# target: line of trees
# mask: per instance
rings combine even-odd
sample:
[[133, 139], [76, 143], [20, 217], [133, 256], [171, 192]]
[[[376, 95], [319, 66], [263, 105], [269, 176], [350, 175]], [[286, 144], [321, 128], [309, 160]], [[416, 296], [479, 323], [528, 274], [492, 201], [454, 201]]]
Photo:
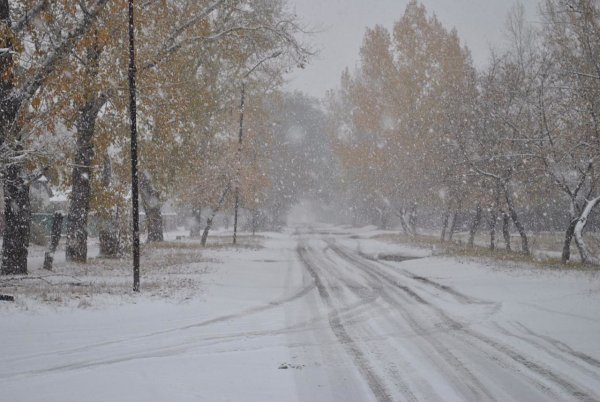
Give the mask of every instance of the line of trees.
[[462, 45], [455, 30], [448, 30], [417, 1], [412, 0], [391, 32], [380, 26], [368, 29], [364, 37], [359, 65], [354, 72], [343, 72], [340, 88], [328, 94], [328, 130], [335, 141], [336, 154], [341, 164], [351, 208], [359, 219], [384, 225], [394, 217], [400, 222], [405, 234], [413, 236], [417, 233], [418, 218], [436, 216], [442, 227], [442, 241], [452, 237], [459, 211], [472, 211], [469, 243], [473, 244], [478, 227], [487, 218], [492, 249], [497, 247], [497, 223], [501, 223], [506, 246], [510, 248], [509, 224], [513, 223], [520, 236], [522, 253], [531, 254], [526, 214], [539, 210], [546, 229], [554, 226], [549, 217], [560, 207], [564, 213], [564, 244], [561, 261], [568, 262], [573, 239], [583, 262], [599, 263], [600, 259], [592, 252], [583, 235], [592, 213], [600, 202], [599, 174], [600, 138], [600, 6], [596, 0], [544, 0], [539, 6], [541, 24], [526, 23], [523, 6], [515, 6], [508, 17], [506, 32], [510, 40], [506, 50], [493, 53], [486, 68], [478, 71], [474, 67], [468, 49]]
[[[53, 186], [69, 193], [66, 253], [67, 260], [85, 262], [87, 258], [88, 216], [91, 210], [98, 216], [101, 254], [114, 257], [124, 251], [123, 232], [128, 232], [129, 163], [127, 127], [127, 2], [123, 0], [0, 0], [0, 177], [3, 187], [5, 228], [2, 253], [1, 274], [26, 274], [31, 220], [30, 186], [41, 177], [49, 178]], [[241, 171], [257, 173], [267, 155], [271, 125], [264, 119], [267, 97], [282, 84], [285, 71], [305, 64], [312, 53], [301, 41], [304, 30], [284, 0], [139, 0], [137, 6], [138, 116], [141, 178], [140, 196], [147, 217], [148, 241], [162, 241], [161, 207], [167, 199], [173, 199], [197, 209], [231, 201], [221, 196], [235, 178], [237, 164], [243, 164]], [[248, 69], [275, 52], [280, 56], [265, 63], [247, 80], [249, 131], [265, 138], [246, 143], [256, 157], [235, 161], [236, 113], [241, 81]], [[257, 180], [243, 188], [242, 199], [251, 201], [269, 182]], [[249, 175], [248, 182], [261, 174]]]

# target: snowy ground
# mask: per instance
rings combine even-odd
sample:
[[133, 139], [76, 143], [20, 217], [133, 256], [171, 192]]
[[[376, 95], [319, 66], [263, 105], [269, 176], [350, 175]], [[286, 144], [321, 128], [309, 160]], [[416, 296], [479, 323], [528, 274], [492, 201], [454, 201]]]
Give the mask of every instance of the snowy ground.
[[[0, 357], [0, 401], [222, 401], [517, 400], [600, 400], [600, 277], [597, 272], [544, 270], [432, 256], [428, 250], [373, 241], [368, 230], [305, 224], [281, 234], [265, 234], [259, 244], [246, 237], [246, 247], [235, 249], [215, 245], [202, 253], [191, 245], [148, 251], [146, 259], [152, 286], [140, 295], [116, 296], [110, 293], [89, 296], [88, 304], [42, 301], [30, 288], [18, 303], [0, 304]], [[115, 277], [101, 271], [91, 279], [84, 280], [109, 285]], [[174, 289], [177, 297], [161, 297], [161, 291]], [[173, 277], [179, 278], [161, 288], [160, 282]]]

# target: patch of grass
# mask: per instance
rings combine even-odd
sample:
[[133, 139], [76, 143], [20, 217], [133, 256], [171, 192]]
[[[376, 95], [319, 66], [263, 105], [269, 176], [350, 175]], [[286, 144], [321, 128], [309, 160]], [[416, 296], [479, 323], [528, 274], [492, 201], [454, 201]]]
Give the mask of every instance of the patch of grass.
[[244, 249], [257, 250], [262, 248], [263, 246], [258, 243], [254, 244], [246, 243], [239, 243], [239, 242], [235, 245], [228, 243], [215, 243], [207, 244], [206, 249], [220, 250], [227, 249]]
[[209, 239], [207, 243], [206, 248], [211, 249], [225, 249], [230, 248], [237, 249], [235, 248], [252, 249], [258, 249], [262, 248], [262, 241], [265, 237], [258, 235], [254, 236], [250, 235], [241, 235], [237, 237], [237, 244], [233, 245], [231, 236], [215, 236]]
[[144, 245], [144, 249], [152, 250], [153, 249], [201, 249], [203, 248], [200, 241], [194, 241], [186, 240], [184, 241], [168, 241], [147, 243]]
[[262, 248], [262, 241], [265, 236], [258, 235], [254, 236], [250, 235], [237, 236], [237, 244], [233, 246], [231, 236], [215, 236], [209, 237], [206, 245], [202, 246], [200, 239], [186, 239], [178, 241], [167, 241], [150, 243], [144, 244], [144, 249], [153, 250], [167, 249], [172, 250], [191, 250], [222, 249], [233, 248], [256, 249]]
[[[402, 234], [383, 234], [372, 237], [376, 239], [389, 242], [407, 244], [434, 249], [434, 254], [479, 259], [507, 262], [517, 264], [524, 264], [541, 268], [547, 268], [567, 270], [581, 270], [585, 271], [596, 270], [600, 270], [600, 266], [586, 264], [576, 261], [572, 261], [567, 264], [562, 264], [560, 258], [547, 257], [542, 259], [534, 256], [528, 256], [519, 251], [510, 251], [500, 248], [492, 250], [487, 247], [475, 245], [471, 247], [459, 240], [441, 242], [438, 237], [425, 235], [420, 235], [412, 237]], [[546, 244], [552, 242], [556, 243], [555, 238], [550, 235], [543, 237]]]
[[[132, 277], [131, 256], [127, 255], [117, 259], [103, 258], [89, 258], [86, 264], [69, 262], [55, 263], [53, 271], [47, 271], [35, 266], [29, 266], [29, 275], [8, 276], [0, 278], [0, 294], [6, 294], [15, 296], [17, 308], [27, 309], [38, 304], [52, 305], [57, 307], [94, 308], [101, 304], [134, 302], [140, 295], [132, 291]], [[192, 299], [202, 293], [204, 277], [219, 260], [218, 250], [261, 249], [263, 236], [242, 235], [238, 237], [238, 244], [233, 247], [231, 236], [210, 236], [207, 247], [202, 246], [199, 239], [186, 239], [153, 243], [143, 245], [141, 252], [141, 296], [165, 299], [180, 302]], [[32, 250], [41, 256], [45, 249], [39, 247]], [[64, 245], [61, 245], [56, 253], [64, 253]]]
[[[13, 295], [17, 301], [16, 307], [27, 309], [31, 301], [35, 302], [32, 307], [37, 303], [59, 307], [92, 308], [107, 302], [113, 303], [134, 302], [140, 295], [132, 293], [132, 283], [131, 260], [129, 256], [118, 259], [90, 258], [86, 264], [81, 264], [70, 262], [55, 264], [53, 271], [45, 271], [40, 267], [30, 266], [28, 276], [9, 276], [0, 278], [0, 293]], [[203, 255], [201, 246], [193, 247], [184, 243], [166, 243], [159, 246], [144, 247], [141, 257], [141, 274], [142, 296], [164, 298], [176, 301], [188, 300], [202, 293], [203, 276], [207, 273], [209, 264], [216, 262], [214, 258], [208, 259]]]

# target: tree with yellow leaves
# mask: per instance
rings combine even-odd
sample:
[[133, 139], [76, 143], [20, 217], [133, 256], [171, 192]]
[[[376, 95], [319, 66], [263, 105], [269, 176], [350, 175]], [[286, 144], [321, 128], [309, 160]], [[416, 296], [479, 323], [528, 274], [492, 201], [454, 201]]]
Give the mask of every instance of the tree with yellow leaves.
[[[192, 161], [205, 159], [208, 145], [223, 124], [223, 111], [238, 91], [234, 87], [237, 75], [243, 70], [246, 60], [270, 49], [279, 48], [285, 53], [288, 63], [302, 64], [309, 54], [294, 37], [301, 29], [293, 17], [285, 11], [285, 2], [260, 2], [247, 9], [241, 0], [236, 2], [214, 1], [149, 2], [140, 4], [140, 23], [138, 57], [141, 61], [139, 75], [139, 109], [142, 180], [141, 185], [142, 204], [145, 210], [149, 241], [162, 241], [162, 221], [160, 210], [166, 198], [173, 195], [175, 190], [188, 174], [197, 176], [198, 168], [190, 166]], [[73, 170], [68, 232], [67, 256], [75, 260], [86, 261], [87, 217], [90, 203], [93, 167], [90, 155], [94, 147], [94, 140], [111, 142], [110, 138], [115, 138], [115, 133], [109, 133], [105, 141], [94, 135], [96, 121], [103, 106], [108, 101], [106, 116], [114, 119], [112, 125], [117, 128], [126, 106], [120, 102], [124, 69], [110, 69], [110, 63], [97, 70], [86, 70], [82, 77], [94, 88], [83, 96], [79, 114], [86, 123], [77, 132], [76, 162]], [[118, 36], [111, 36], [111, 43], [102, 43], [106, 60], [125, 60], [124, 49]], [[107, 12], [99, 23], [96, 41], [106, 29], [120, 33], [118, 14]], [[101, 156], [97, 161], [96, 171], [100, 169], [105, 160]], [[121, 7], [124, 2], [115, 0], [111, 5]], [[94, 40], [90, 40], [89, 50], [94, 50]]]
[[367, 211], [367, 215], [376, 216], [384, 223], [388, 221], [390, 212], [396, 215], [406, 233], [412, 235], [416, 233], [417, 205], [430, 212], [441, 207], [449, 201], [445, 196], [461, 193], [452, 189], [464, 181], [465, 167], [455, 138], [459, 131], [468, 129], [472, 103], [464, 101], [476, 98], [475, 75], [468, 50], [460, 45], [456, 31], [447, 31], [435, 17], [429, 17], [424, 6], [415, 1], [410, 1], [404, 14], [394, 26], [392, 34], [380, 25], [366, 31], [363, 43], [359, 68], [354, 75], [346, 74], [342, 79], [342, 88], [337, 99], [332, 98], [332, 120], [341, 111], [347, 115], [342, 125], [332, 125], [333, 135], [338, 138], [337, 148], [345, 171], [350, 173], [347, 182], [352, 182], [363, 196], [361, 202], [368, 209], [370, 205], [374, 211]]
[[[0, 148], [1, 168], [4, 187], [6, 230], [4, 234], [2, 265], [2, 274], [26, 273], [29, 238], [30, 211], [29, 190], [30, 182], [40, 175], [40, 170], [36, 169], [35, 157], [46, 150], [33, 151], [30, 147], [32, 136], [48, 127], [31, 126], [38, 120], [28, 118], [31, 110], [39, 110], [42, 102], [40, 95], [51, 80], [62, 78], [58, 68], [70, 52], [93, 25], [93, 22], [109, 0], [93, 0], [77, 2], [60, 1], [0, 0], [0, 42], [0, 74], [2, 78], [0, 89]], [[21, 45], [25, 39], [33, 45], [25, 47]], [[55, 99], [49, 98], [46, 102], [53, 103]]]

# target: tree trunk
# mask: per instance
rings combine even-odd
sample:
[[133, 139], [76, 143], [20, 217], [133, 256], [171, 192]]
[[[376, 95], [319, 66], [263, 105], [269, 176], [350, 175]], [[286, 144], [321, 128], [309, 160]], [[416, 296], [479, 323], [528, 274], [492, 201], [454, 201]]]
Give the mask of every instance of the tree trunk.
[[207, 219], [207, 223], [202, 235], [201, 242], [202, 246], [206, 246], [207, 239], [209, 232], [212, 227], [213, 221], [216, 215], [222, 206], [230, 190], [230, 184], [227, 184], [225, 189], [221, 196], [217, 205], [213, 210], [211, 214]]
[[192, 238], [196, 238], [200, 237], [201, 227], [202, 211], [202, 207], [197, 207], [199, 208], [193, 208], [192, 211], [192, 223], [190, 229], [190, 237]]
[[255, 236], [256, 232], [259, 222], [259, 214], [258, 210], [254, 209], [253, 209], [251, 213], [252, 220], [251, 218], [251, 224], [252, 236]]
[[448, 241], [452, 241], [454, 233], [455, 233], [458, 220], [458, 215], [459, 211], [457, 210], [455, 210], [453, 214], [449, 232]]
[[119, 208], [117, 207], [116, 211], [111, 211], [107, 214], [101, 217], [100, 216], [99, 229], [99, 238], [100, 248], [99, 253], [100, 257], [109, 259], [120, 258], [123, 254], [123, 249], [121, 237], [120, 223]]
[[444, 240], [445, 242], [446, 232], [448, 228], [450, 214], [450, 210], [448, 207], [445, 212], [443, 216], [443, 220], [442, 227], [441, 235], [440, 239], [443, 244]]
[[[14, 88], [14, 70], [13, 53], [9, 51], [0, 57], [0, 146], [4, 145], [10, 132], [13, 131], [18, 110], [21, 104], [20, 100], [12, 95]], [[0, 23], [10, 29], [11, 25], [10, 8], [8, 0], [0, 0]], [[14, 50], [10, 38], [2, 38], [2, 46], [10, 50]]]
[[58, 246], [60, 240], [62, 229], [63, 219], [63, 215], [59, 212], [55, 212], [51, 231], [51, 239], [49, 249], [49, 251], [45, 253], [45, 257], [43, 267], [43, 269], [52, 270], [53, 264], [54, 255]]
[[[569, 214], [569, 224], [566, 230], [563, 244], [563, 248], [561, 256], [561, 263], [565, 264], [569, 262], [571, 255], [571, 246], [574, 235], [575, 228], [577, 224], [578, 220], [581, 215], [582, 211], [577, 201], [577, 195], [580, 189], [578, 189], [573, 193], [567, 193], [571, 198]], [[579, 249], [579, 244], [576, 243], [576, 244]]]
[[411, 231], [411, 236], [416, 236], [417, 234], [417, 204], [418, 203], [414, 202], [410, 210], [408, 218], [409, 227]]
[[595, 208], [600, 201], [600, 196], [587, 201], [574, 228], [574, 235], [581, 257], [581, 261], [584, 263], [600, 265], [600, 259], [592, 254], [587, 245], [583, 237], [583, 233], [587, 224], [589, 216], [594, 208]]
[[578, 222], [578, 219], [571, 219], [566, 231], [565, 236], [561, 258], [561, 263], [565, 264], [569, 262], [571, 254], [570, 252], [570, 248], [574, 234], [575, 228]]
[[389, 227], [389, 223], [390, 217], [388, 211], [384, 208], [380, 209], [378, 209], [379, 215], [380, 224], [379, 227], [384, 230], [388, 229]]
[[510, 216], [504, 211], [502, 211], [503, 221], [503, 226], [502, 228], [505, 245], [506, 250], [511, 251], [511, 247], [510, 226]]
[[147, 242], [161, 242], [164, 240], [163, 229], [163, 224], [161, 210], [162, 204], [160, 200], [160, 195], [157, 189], [152, 185], [152, 178], [148, 170], [143, 172], [140, 182], [140, 191], [142, 203], [146, 214], [146, 223], [148, 234]]
[[528, 256], [530, 255], [530, 251], [528, 243], [528, 239], [525, 230], [518, 217], [508, 186], [506, 183], [504, 187], [505, 196], [510, 216], [521, 238], [521, 245], [522, 251], [524, 255]]
[[406, 213], [404, 208], [402, 208], [397, 215], [400, 218], [401, 226], [405, 234], [410, 236], [411, 235], [409, 226], [406, 219]]
[[160, 242], [164, 241], [163, 228], [163, 223], [161, 211], [162, 210], [158, 207], [154, 208], [149, 208], [145, 209], [146, 215], [146, 223], [148, 234], [147, 242]]
[[[91, 166], [94, 155], [93, 140], [98, 113], [107, 101], [107, 97], [97, 92], [93, 86], [86, 87], [87, 95], [86, 100], [83, 105], [79, 108], [76, 123], [76, 137], [75, 164], [72, 173], [72, 186], [67, 223], [66, 260], [84, 263], [87, 261], [87, 241], [88, 235], [87, 228], [90, 205], [92, 172]], [[94, 83], [97, 80], [101, 50], [96, 34], [92, 43], [86, 50], [86, 62], [84, 67], [85, 73], [90, 83]]]
[[[0, 55], [0, 146], [3, 146], [8, 139], [9, 133], [13, 132], [15, 127], [17, 114], [22, 102], [18, 97], [12, 96], [15, 84], [13, 53], [9, 51]], [[0, 0], [0, 26], [5, 26], [7, 30], [11, 28], [10, 7], [8, 0]], [[14, 48], [9, 35], [3, 35], [0, 39], [0, 47], [8, 49], [12, 51]]]
[[497, 181], [494, 193], [494, 201], [491, 208], [490, 215], [489, 230], [490, 228], [490, 250], [494, 251], [497, 248], [496, 231], [498, 220], [498, 216], [500, 211], [500, 206], [501, 188]]
[[489, 222], [490, 243], [490, 247], [489, 247], [492, 251], [496, 249], [496, 229], [498, 216], [498, 212], [496, 208], [494, 207], [491, 212], [490, 214], [491, 214]]
[[213, 220], [214, 215], [212, 215], [207, 218], [207, 222], [201, 237], [201, 244], [202, 246], [206, 246], [208, 235], [211, 228], [212, 228]]
[[31, 212], [29, 188], [29, 184], [24, 180], [24, 169], [22, 165], [18, 164], [13, 164], [6, 168], [6, 175], [4, 179], [5, 226], [5, 230], [3, 238], [2, 259], [1, 272], [4, 275], [15, 274], [27, 274], [27, 262], [30, 233]]
[[[87, 10], [86, 17], [80, 20], [72, 31], [65, 32], [56, 46], [51, 48], [44, 59], [28, 78], [17, 95], [14, 89], [13, 60], [10, 52], [0, 58], [0, 116], [0, 145], [19, 154], [21, 141], [20, 129], [17, 119], [19, 110], [31, 100], [63, 59], [63, 57], [88, 30], [98, 14], [106, 6], [107, 0], [99, 0], [94, 7]], [[6, 224], [7, 228], [4, 239], [2, 267], [2, 272], [26, 272], [27, 251], [29, 240], [30, 207], [29, 194], [29, 186], [24, 178], [24, 165], [13, 166], [4, 169], [5, 179], [5, 200], [9, 202], [5, 208]], [[8, 0], [0, 0], [0, 20], [7, 28], [11, 28], [10, 7]], [[5, 47], [13, 51], [13, 44], [8, 40]], [[18, 160], [18, 164], [25, 163]]]
[[[29, 194], [29, 187], [24, 178], [25, 173], [23, 167], [19, 163], [3, 167], [3, 181], [5, 209], [4, 214], [5, 229], [3, 238], [1, 274], [27, 274], [27, 261], [30, 232], [30, 226], [31, 212]], [[22, 104], [22, 98], [12, 96], [14, 89], [14, 68], [12, 52], [8, 52], [0, 57], [0, 146], [10, 147], [13, 143], [5, 144], [9, 141], [9, 136], [19, 131], [16, 122], [18, 111]], [[7, 0], [0, 0], [0, 24], [5, 25], [8, 30], [11, 26], [10, 6]], [[13, 51], [13, 45], [10, 40], [5, 40], [3, 46]]]
[[120, 242], [118, 229], [116, 229], [118, 223], [116, 219], [112, 216], [107, 220], [100, 224], [99, 234], [100, 250], [100, 256], [104, 258], [117, 258], [121, 256], [120, 247]]
[[[119, 208], [117, 205], [116, 208], [108, 207], [98, 213], [99, 225], [100, 256], [104, 258], [117, 258], [121, 256], [122, 247], [121, 247], [119, 223]], [[105, 189], [110, 190], [112, 181], [112, 169], [111, 162], [108, 156], [105, 156], [103, 164], [102, 179], [101, 178], [102, 185]]]
[[473, 247], [474, 245], [475, 236], [477, 232], [481, 220], [482, 210], [481, 206], [478, 202], [476, 209], [476, 213], [471, 226], [470, 230], [468, 243], [469, 247]]
[[92, 140], [97, 115], [93, 107], [94, 101], [90, 100], [79, 110], [80, 114], [76, 124], [77, 130], [77, 137], [75, 159], [75, 164], [72, 173], [72, 190], [70, 198], [67, 226], [66, 257], [67, 261], [86, 262], [87, 258], [87, 226], [91, 192], [91, 164], [94, 154]]
[[[409, 236], [414, 236], [414, 234], [412, 230], [411, 229], [411, 223], [410, 214], [405, 207], [403, 207], [399, 209], [393, 207], [393, 210], [396, 215], [400, 220], [401, 226], [402, 228], [404, 233]], [[416, 222], [414, 222], [415, 224], [416, 226]]]

